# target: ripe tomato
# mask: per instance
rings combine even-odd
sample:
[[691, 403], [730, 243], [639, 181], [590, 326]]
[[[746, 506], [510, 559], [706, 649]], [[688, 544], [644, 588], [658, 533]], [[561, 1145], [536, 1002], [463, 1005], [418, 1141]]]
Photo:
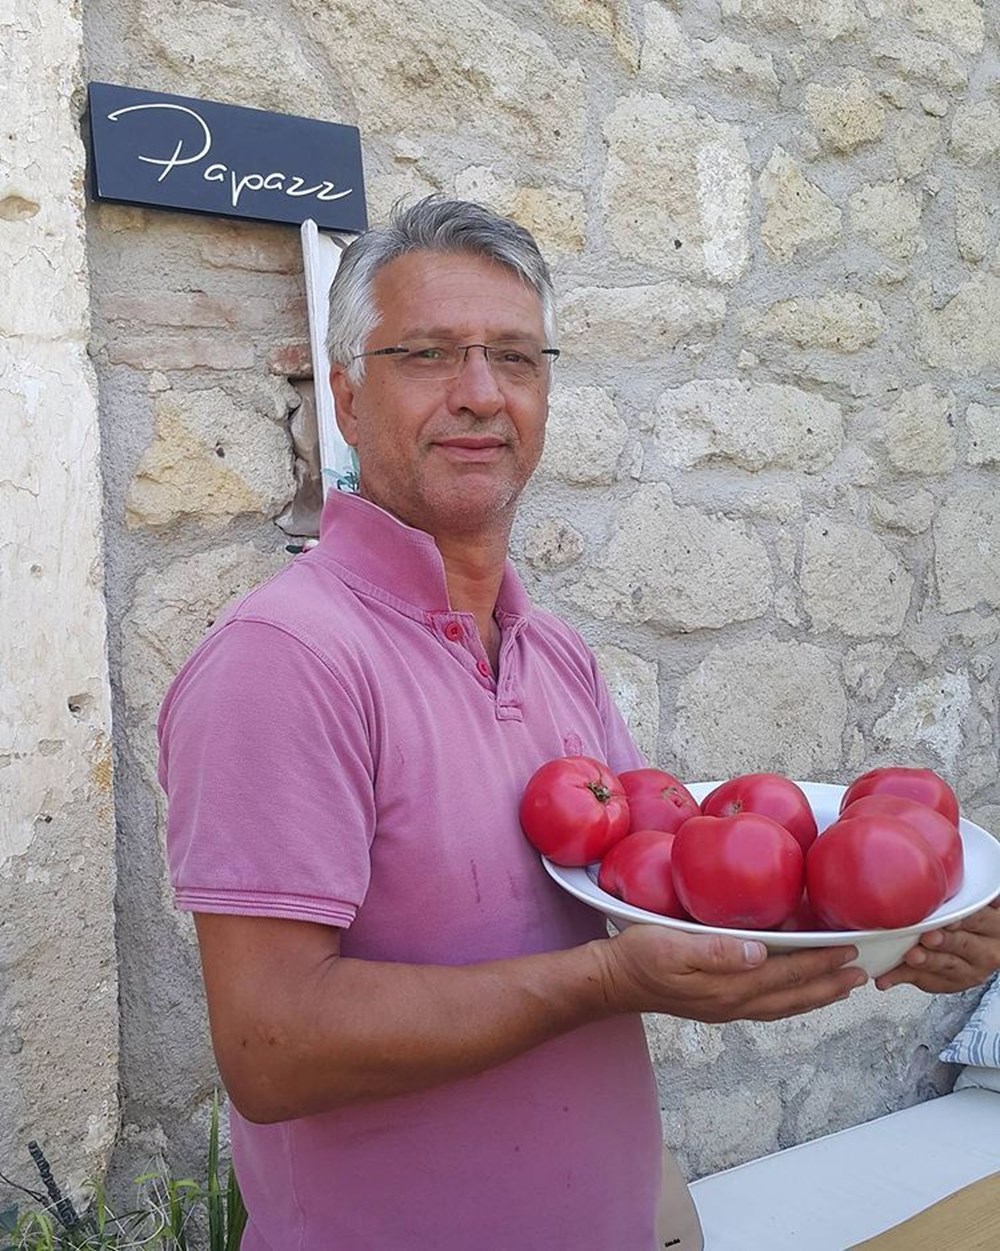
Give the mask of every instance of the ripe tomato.
[[785, 777], [771, 773], [755, 773], [736, 777], [719, 785], [702, 801], [701, 810], [704, 815], [720, 817], [732, 816], [742, 812], [756, 813], [770, 818], [786, 828], [797, 840], [804, 853], [817, 836], [817, 824], [806, 795], [796, 783]]
[[860, 816], [846, 816], [829, 826], [811, 847], [806, 859], [806, 885], [811, 904], [823, 920], [833, 928], [843, 930], [888, 929], [910, 926], [924, 919], [942, 903], [946, 895], [945, 871], [941, 861], [921, 835], [896, 816], [874, 813]]
[[627, 796], [630, 812], [630, 832], [645, 830], [663, 830], [674, 834], [684, 820], [699, 814], [699, 805], [683, 784], [670, 774], [654, 768], [646, 768], [622, 772], [619, 777]]
[[783, 932], [814, 932], [828, 930], [829, 928], [818, 914], [813, 907], [806, 891], [803, 891], [801, 898], [794, 910], [778, 927]]
[[523, 832], [538, 851], [559, 865], [580, 867], [601, 859], [611, 847], [628, 833], [629, 813], [627, 800], [618, 778], [605, 764], [587, 757], [575, 756], [555, 759], [543, 764], [531, 777], [521, 798], [519, 816]]
[[613, 846], [601, 862], [598, 877], [599, 888], [634, 906], [663, 915], [685, 919], [688, 915], [679, 900], [673, 883], [671, 862], [674, 834], [663, 830], [653, 829], [632, 832]]
[[841, 812], [856, 799], [872, 794], [892, 794], [924, 804], [938, 811], [957, 827], [959, 820], [959, 804], [955, 792], [943, 778], [932, 770], [899, 766], [873, 769], [854, 780], [847, 788], [841, 802]]
[[889, 794], [871, 794], [855, 800], [841, 813], [844, 818], [880, 813], [897, 817], [918, 831], [940, 858], [945, 871], [947, 898], [951, 898], [961, 887], [964, 874], [964, 854], [961, 836], [956, 826], [937, 810], [912, 800]]
[[675, 837], [672, 856], [674, 884], [683, 907], [698, 921], [712, 926], [759, 930], [777, 927], [791, 914], [801, 899], [804, 883], [804, 857], [800, 845], [787, 829], [767, 816], [746, 812], [730, 817], [698, 816], [683, 823]]

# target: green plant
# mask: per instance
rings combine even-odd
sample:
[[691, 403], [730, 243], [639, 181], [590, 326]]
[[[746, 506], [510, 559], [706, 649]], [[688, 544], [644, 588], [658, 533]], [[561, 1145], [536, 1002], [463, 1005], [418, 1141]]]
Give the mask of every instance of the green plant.
[[163, 1170], [150, 1171], [137, 1179], [138, 1201], [134, 1210], [116, 1215], [108, 1205], [102, 1187], [96, 1187], [86, 1212], [81, 1216], [59, 1190], [41, 1150], [33, 1143], [28, 1146], [47, 1192], [43, 1194], [17, 1186], [40, 1206], [24, 1213], [15, 1207], [0, 1212], [0, 1251], [212, 1251], [238, 1251], [246, 1221], [246, 1212], [231, 1163], [224, 1181], [220, 1171], [218, 1095], [213, 1094], [205, 1181], [172, 1178]]

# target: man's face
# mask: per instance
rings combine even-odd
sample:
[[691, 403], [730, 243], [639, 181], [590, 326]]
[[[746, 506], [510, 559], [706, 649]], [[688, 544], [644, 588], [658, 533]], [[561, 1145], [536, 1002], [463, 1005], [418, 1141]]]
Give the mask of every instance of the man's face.
[[[548, 395], [548, 366], [533, 383], [514, 383], [496, 378], [482, 351], [471, 350], [458, 376], [448, 380], [405, 377], [392, 356], [367, 357], [363, 381], [352, 384], [342, 366], [331, 371], [338, 423], [347, 442], [356, 448], [361, 468], [360, 494], [409, 524], [438, 536], [508, 532], [516, 500], [537, 464], [542, 451]], [[541, 305], [537, 295], [512, 271], [471, 254], [418, 252], [398, 258], [378, 270], [373, 289], [381, 321], [364, 346], [366, 351], [424, 340], [495, 344], [518, 338], [545, 347]]]

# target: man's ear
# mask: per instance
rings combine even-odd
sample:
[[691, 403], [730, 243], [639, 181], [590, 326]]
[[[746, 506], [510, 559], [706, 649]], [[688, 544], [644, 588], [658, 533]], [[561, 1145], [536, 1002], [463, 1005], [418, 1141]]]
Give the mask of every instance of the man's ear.
[[355, 412], [355, 387], [348, 377], [347, 370], [343, 365], [334, 365], [330, 372], [330, 385], [334, 400], [337, 425], [346, 443], [352, 447], [357, 447], [357, 420]]

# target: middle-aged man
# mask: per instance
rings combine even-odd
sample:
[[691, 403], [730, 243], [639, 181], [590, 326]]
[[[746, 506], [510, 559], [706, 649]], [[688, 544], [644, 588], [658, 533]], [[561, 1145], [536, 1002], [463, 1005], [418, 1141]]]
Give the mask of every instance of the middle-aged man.
[[[430, 199], [362, 236], [346, 250], [331, 293], [331, 376], [340, 428], [360, 459], [360, 494], [329, 496], [318, 546], [228, 611], [177, 676], [161, 711], [161, 778], [169, 797], [169, 857], [178, 906], [195, 912], [215, 1052], [232, 1101], [233, 1154], [249, 1212], [245, 1251], [652, 1251], [661, 1178], [659, 1102], [639, 1014], [652, 1011], [706, 1022], [787, 1017], [841, 1000], [865, 979], [843, 947], [768, 958], [762, 945], [638, 925], [609, 938], [599, 916], [556, 889], [518, 828], [518, 796], [539, 764], [565, 754], [590, 754], [619, 771], [642, 764], [588, 649], [570, 626], [532, 606], [506, 555], [516, 504], [541, 455], [555, 338], [551, 278], [532, 238], [517, 225], [475, 205]], [[933, 940], [894, 977], [941, 991], [975, 985], [1000, 964], [1000, 912], [988, 912]]]

